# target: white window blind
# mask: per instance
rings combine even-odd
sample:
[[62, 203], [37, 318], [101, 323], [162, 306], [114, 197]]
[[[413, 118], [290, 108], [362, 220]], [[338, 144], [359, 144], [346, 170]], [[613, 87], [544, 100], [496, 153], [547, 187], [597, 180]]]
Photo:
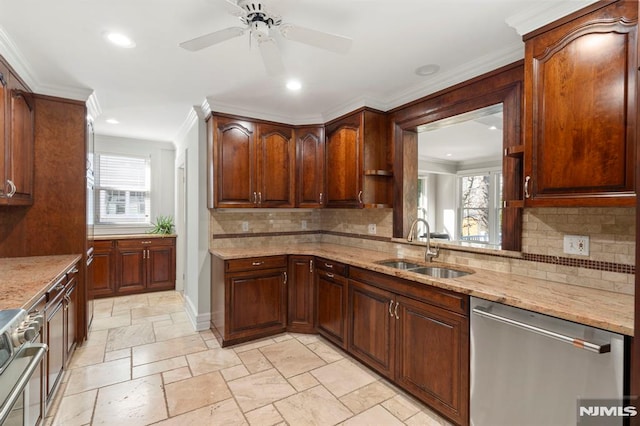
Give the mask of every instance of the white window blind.
[[142, 157], [122, 156], [106, 154], [97, 154], [97, 166], [96, 187], [98, 194], [98, 201], [96, 207], [97, 224], [148, 224], [150, 220], [150, 162], [148, 158]]

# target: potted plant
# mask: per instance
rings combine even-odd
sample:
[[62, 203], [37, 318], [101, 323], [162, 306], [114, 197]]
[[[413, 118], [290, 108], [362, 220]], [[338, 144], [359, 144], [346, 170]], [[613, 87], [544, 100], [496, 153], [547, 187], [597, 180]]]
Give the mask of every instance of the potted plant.
[[151, 224], [153, 228], [147, 232], [149, 233], [154, 234], [172, 234], [174, 227], [173, 216], [157, 216], [155, 223], [152, 222]]

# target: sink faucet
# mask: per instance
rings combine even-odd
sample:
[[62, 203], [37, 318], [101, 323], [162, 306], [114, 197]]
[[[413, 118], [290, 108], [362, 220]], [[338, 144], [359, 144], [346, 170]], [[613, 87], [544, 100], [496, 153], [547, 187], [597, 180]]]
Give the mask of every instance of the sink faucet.
[[425, 219], [417, 218], [413, 222], [410, 228], [407, 239], [408, 242], [412, 242], [417, 232], [417, 224], [420, 222], [425, 224], [426, 230], [425, 260], [426, 261], [431, 262], [433, 258], [437, 257], [439, 254], [439, 247], [434, 247], [433, 251], [430, 245], [430, 228], [428, 223]]

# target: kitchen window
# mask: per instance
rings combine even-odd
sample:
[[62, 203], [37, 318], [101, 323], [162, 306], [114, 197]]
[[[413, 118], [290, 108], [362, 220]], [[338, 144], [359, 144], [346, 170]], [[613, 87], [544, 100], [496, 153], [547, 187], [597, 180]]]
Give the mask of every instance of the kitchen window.
[[124, 156], [108, 154], [96, 154], [96, 192], [97, 196], [96, 211], [96, 224], [150, 224], [150, 174], [151, 166], [149, 157]]
[[459, 230], [461, 240], [493, 244], [501, 244], [501, 228], [502, 212], [501, 203], [502, 173], [498, 170], [459, 175], [460, 211], [460, 226]]

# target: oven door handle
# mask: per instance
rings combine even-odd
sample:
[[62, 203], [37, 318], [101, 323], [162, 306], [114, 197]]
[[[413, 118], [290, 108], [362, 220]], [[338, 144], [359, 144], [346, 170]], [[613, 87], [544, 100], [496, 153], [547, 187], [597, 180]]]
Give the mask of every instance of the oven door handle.
[[46, 353], [48, 349], [47, 344], [26, 344], [23, 350], [26, 351], [35, 351], [32, 359], [25, 370], [21, 375], [18, 381], [9, 395], [6, 400], [2, 402], [2, 406], [0, 409], [0, 424], [3, 424], [10, 413], [12, 408], [22, 393], [29, 382], [33, 374]]
[[539, 327], [497, 314], [491, 312], [482, 307], [476, 307], [472, 309], [473, 313], [483, 317], [504, 323], [513, 326], [544, 336], [564, 342], [585, 350], [601, 354], [611, 352], [610, 344], [599, 344], [563, 334], [554, 331]]

